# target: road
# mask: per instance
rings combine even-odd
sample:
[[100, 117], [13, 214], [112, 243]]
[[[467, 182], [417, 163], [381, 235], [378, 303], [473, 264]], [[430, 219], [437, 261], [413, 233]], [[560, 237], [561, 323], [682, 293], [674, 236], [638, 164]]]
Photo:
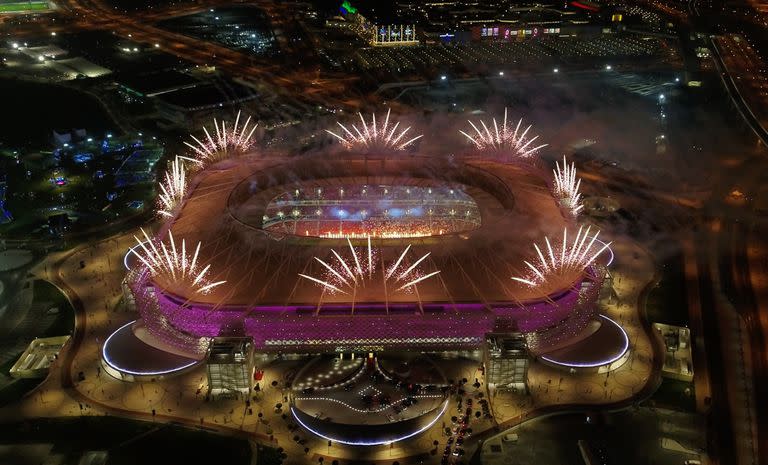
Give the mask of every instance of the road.
[[[272, 59], [265, 59], [220, 45], [153, 26], [152, 22], [196, 12], [206, 8], [210, 4], [176, 6], [141, 14], [128, 13], [119, 11], [97, 0], [65, 0], [60, 3], [61, 12], [69, 21], [65, 24], [59, 25], [50, 21], [6, 28], [5, 36], [14, 39], [44, 35], [54, 32], [69, 32], [73, 29], [108, 30], [125, 39], [159, 49], [196, 64], [215, 67], [233, 77], [269, 85], [275, 92], [301, 96], [304, 101], [331, 108], [354, 109], [360, 105], [359, 99], [351, 96], [349, 91], [357, 77], [336, 73], [322, 72], [316, 67], [309, 69], [296, 65], [295, 56], [309, 56], [308, 41], [286, 40], [286, 31], [292, 35], [302, 33], [295, 14], [289, 6], [279, 2], [261, 1], [242, 3], [262, 8], [270, 20], [283, 54], [294, 59], [291, 66], [281, 66]], [[214, 6], [222, 2], [213, 0]]]
[[[742, 39], [732, 37], [726, 38], [722, 37], [710, 39], [714, 62], [723, 84], [727, 91], [734, 105], [739, 111], [745, 121], [764, 145], [768, 146], [768, 132], [767, 127], [768, 117], [762, 114], [768, 104], [768, 81], [764, 74], [764, 65], [759, 62], [754, 63], [755, 58], [750, 58], [745, 49], [749, 45]], [[745, 88], [741, 81], [755, 81]], [[721, 44], [725, 44], [727, 53], [722, 53]], [[741, 70], [735, 74], [734, 69]]]

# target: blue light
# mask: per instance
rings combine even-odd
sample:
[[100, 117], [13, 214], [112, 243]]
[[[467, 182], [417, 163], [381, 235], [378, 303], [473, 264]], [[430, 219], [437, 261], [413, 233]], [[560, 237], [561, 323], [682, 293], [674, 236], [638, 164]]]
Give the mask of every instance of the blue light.
[[193, 366], [200, 361], [194, 360], [189, 363], [172, 369], [159, 371], [152, 371], [140, 372], [122, 368], [114, 364], [107, 354], [107, 348], [113, 336], [114, 336], [126, 327], [132, 324], [139, 320], [133, 320], [120, 327], [109, 336], [102, 347], [102, 357], [105, 363], [106, 363], [112, 368], [121, 373], [125, 373], [137, 376], [153, 376], [169, 374], [180, 371]]
[[94, 156], [90, 153], [79, 153], [73, 156], [73, 161], [76, 163], [85, 163], [92, 160]]
[[[126, 270], [130, 271], [131, 269], [128, 263], [130, 253], [134, 253], [138, 258], [140, 256], [136, 253], [136, 249], [140, 248], [141, 246], [145, 244], [149, 244], [149, 242], [145, 241], [144, 241], [139, 244], [137, 244], [130, 248], [129, 249], [124, 256], [124, 260], [123, 260]], [[114, 199], [109, 199], [109, 194], [108, 196], [109, 201]]]
[[392, 444], [396, 442], [410, 438], [423, 432], [432, 427], [443, 415], [448, 405], [447, 399], [443, 404], [443, 406], [438, 415], [422, 428], [416, 431], [391, 440], [357, 441], [349, 441], [324, 435], [311, 428], [303, 422], [301, 420], [296, 413], [294, 407], [291, 407], [291, 413], [298, 423], [307, 430], [324, 439], [343, 444], [357, 446], [371, 446]]
[[604, 315], [601, 314], [600, 317], [615, 325], [621, 332], [624, 340], [623, 342], [623, 346], [619, 354], [611, 358], [593, 363], [568, 363], [556, 361], [545, 356], [540, 356], [541, 359], [553, 364], [566, 367], [575, 368], [595, 368], [603, 366], [610, 365], [623, 357], [627, 352], [629, 348], [629, 339], [626, 332], [618, 323]]

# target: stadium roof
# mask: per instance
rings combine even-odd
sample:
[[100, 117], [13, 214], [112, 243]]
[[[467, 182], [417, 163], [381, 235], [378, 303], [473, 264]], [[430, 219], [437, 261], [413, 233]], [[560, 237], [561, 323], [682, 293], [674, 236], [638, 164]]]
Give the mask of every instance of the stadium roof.
[[[223, 164], [203, 172], [181, 212], [170, 227], [177, 241], [186, 240], [188, 244], [203, 243], [201, 259], [211, 264], [212, 280], [227, 280], [209, 295], [194, 295], [187, 289], [172, 288], [161, 282], [157, 284], [178, 296], [217, 305], [284, 305], [329, 303], [400, 302], [489, 302], [529, 300], [557, 291], [556, 287], [532, 289], [511, 280], [511, 276], [525, 273], [523, 260], [530, 259], [534, 251], [531, 244], [545, 236], [560, 237], [567, 223], [542, 179], [515, 165], [485, 161], [451, 162], [424, 157], [378, 160], [354, 158], [332, 160], [312, 157], [305, 159], [248, 158]], [[428, 252], [430, 256], [420, 264], [421, 276], [439, 270], [439, 274], [412, 287], [409, 292], [397, 291], [380, 277], [372, 279], [345, 294], [324, 292], [322, 287], [298, 275], [321, 276], [327, 271], [316, 257], [330, 264], [335, 258], [331, 248], [351, 264], [353, 259], [347, 240], [311, 238], [291, 235], [269, 234], [259, 227], [267, 203], [276, 196], [302, 185], [336, 187], [352, 183], [395, 185], [405, 183], [436, 184], [460, 181], [467, 186], [465, 191], [472, 196], [480, 209], [482, 224], [477, 230], [442, 236], [374, 241], [373, 246], [384, 262], [392, 264], [409, 244], [413, 244], [407, 258], [411, 264]], [[366, 240], [357, 240], [354, 244], [364, 250]]]

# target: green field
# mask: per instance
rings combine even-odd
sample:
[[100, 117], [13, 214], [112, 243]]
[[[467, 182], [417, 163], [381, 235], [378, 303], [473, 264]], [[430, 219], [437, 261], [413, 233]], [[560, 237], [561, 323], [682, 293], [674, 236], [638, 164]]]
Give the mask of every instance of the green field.
[[0, 3], [0, 13], [5, 12], [15, 12], [47, 10], [49, 7], [47, 2], [15, 2], [11, 3]]

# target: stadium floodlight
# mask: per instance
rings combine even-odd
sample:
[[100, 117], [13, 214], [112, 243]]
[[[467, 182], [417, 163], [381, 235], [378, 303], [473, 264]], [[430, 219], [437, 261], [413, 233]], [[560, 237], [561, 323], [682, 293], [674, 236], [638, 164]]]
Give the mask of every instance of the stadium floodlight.
[[510, 155], [516, 158], [524, 159], [531, 157], [548, 144], [534, 145], [539, 136], [527, 137], [532, 125], [529, 125], [523, 129], [523, 121], [521, 117], [513, 130], [512, 125], [508, 125], [508, 113], [505, 107], [503, 120], [500, 126], [495, 118], [492, 121], [492, 125], [488, 125], [483, 121], [478, 122], [482, 130], [472, 121], [468, 121], [475, 133], [471, 134], [462, 130], [458, 131], [465, 136], [478, 150], [493, 152], [500, 154]]
[[337, 138], [346, 149], [355, 149], [357, 150], [366, 149], [393, 150], [402, 151], [424, 135], [419, 135], [410, 139], [403, 141], [406, 135], [411, 128], [410, 126], [398, 132], [400, 122], [390, 125], [390, 118], [391, 109], [388, 109], [383, 125], [378, 126], [375, 113], [373, 113], [371, 122], [367, 123], [362, 113], [358, 113], [361, 123], [361, 128], [352, 123], [351, 130], [339, 122], [336, 123], [344, 132], [338, 133], [327, 129], [326, 132]]

